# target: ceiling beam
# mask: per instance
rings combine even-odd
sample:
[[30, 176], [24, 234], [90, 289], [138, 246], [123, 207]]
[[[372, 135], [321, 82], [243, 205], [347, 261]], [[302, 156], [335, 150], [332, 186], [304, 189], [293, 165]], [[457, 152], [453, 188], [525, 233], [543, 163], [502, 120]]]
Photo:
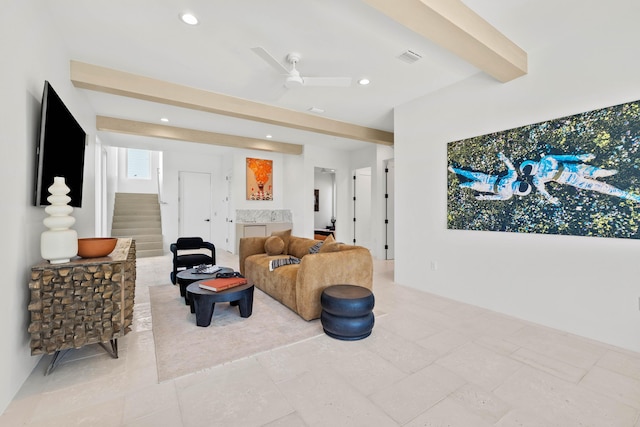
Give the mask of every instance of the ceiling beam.
[[242, 99], [134, 74], [71, 60], [70, 68], [71, 80], [76, 87], [170, 105], [271, 124], [291, 128], [334, 136], [386, 145], [393, 145], [393, 133], [361, 126]]
[[143, 122], [102, 116], [96, 116], [96, 127], [98, 131], [105, 131], [132, 135], [154, 137], [166, 139], [240, 148], [299, 155], [303, 153], [303, 145], [272, 141], [267, 141], [259, 139], [211, 132]]
[[445, 48], [501, 82], [505, 83], [527, 74], [527, 53], [510, 40], [459, 0], [365, 0], [363, 1], [409, 29]]

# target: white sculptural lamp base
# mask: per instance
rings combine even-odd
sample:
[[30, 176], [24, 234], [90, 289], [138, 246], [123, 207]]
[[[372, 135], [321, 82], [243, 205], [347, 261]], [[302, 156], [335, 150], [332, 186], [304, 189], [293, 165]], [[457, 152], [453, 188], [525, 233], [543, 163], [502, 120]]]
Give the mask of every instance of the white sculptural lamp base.
[[64, 177], [55, 177], [53, 185], [47, 189], [52, 194], [46, 199], [52, 204], [44, 209], [50, 216], [43, 220], [44, 225], [50, 229], [42, 233], [41, 238], [41, 256], [52, 264], [57, 264], [69, 262], [72, 257], [76, 256], [78, 251], [77, 232], [69, 228], [75, 223], [75, 219], [70, 215], [74, 208], [67, 205], [71, 199], [66, 194], [71, 190], [66, 186]]

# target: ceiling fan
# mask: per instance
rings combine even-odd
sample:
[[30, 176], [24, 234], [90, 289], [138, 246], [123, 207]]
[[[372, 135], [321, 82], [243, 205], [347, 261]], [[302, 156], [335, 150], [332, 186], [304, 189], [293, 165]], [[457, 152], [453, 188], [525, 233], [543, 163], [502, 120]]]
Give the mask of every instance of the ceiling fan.
[[303, 86], [328, 87], [347, 87], [351, 85], [352, 79], [349, 77], [311, 77], [301, 76], [296, 67], [301, 58], [301, 54], [296, 52], [289, 53], [285, 58], [290, 65], [290, 69], [284, 66], [262, 47], [255, 47], [250, 49], [259, 56], [268, 64], [278, 72], [286, 76], [284, 86], [288, 88], [293, 88]]

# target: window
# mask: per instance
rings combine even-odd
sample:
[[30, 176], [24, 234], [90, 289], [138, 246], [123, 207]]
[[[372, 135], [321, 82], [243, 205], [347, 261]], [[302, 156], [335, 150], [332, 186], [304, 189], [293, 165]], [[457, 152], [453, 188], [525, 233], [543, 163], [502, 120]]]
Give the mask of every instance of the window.
[[127, 149], [127, 177], [130, 179], [151, 179], [150, 171], [151, 167], [150, 151], [138, 149]]

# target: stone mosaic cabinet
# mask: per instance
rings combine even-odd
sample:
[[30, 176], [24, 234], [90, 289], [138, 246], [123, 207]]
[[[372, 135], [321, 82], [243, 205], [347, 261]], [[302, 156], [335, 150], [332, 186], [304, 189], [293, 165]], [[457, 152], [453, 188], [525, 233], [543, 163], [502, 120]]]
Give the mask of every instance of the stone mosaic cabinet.
[[28, 308], [31, 318], [28, 330], [30, 339], [31, 355], [52, 354], [62, 350], [82, 347], [91, 344], [105, 343], [123, 336], [131, 330], [133, 314], [136, 273], [136, 258], [135, 241], [129, 238], [120, 238], [113, 252], [109, 256], [100, 258], [74, 259], [67, 263], [53, 265], [45, 260], [31, 268], [31, 279], [29, 283], [30, 301]]

